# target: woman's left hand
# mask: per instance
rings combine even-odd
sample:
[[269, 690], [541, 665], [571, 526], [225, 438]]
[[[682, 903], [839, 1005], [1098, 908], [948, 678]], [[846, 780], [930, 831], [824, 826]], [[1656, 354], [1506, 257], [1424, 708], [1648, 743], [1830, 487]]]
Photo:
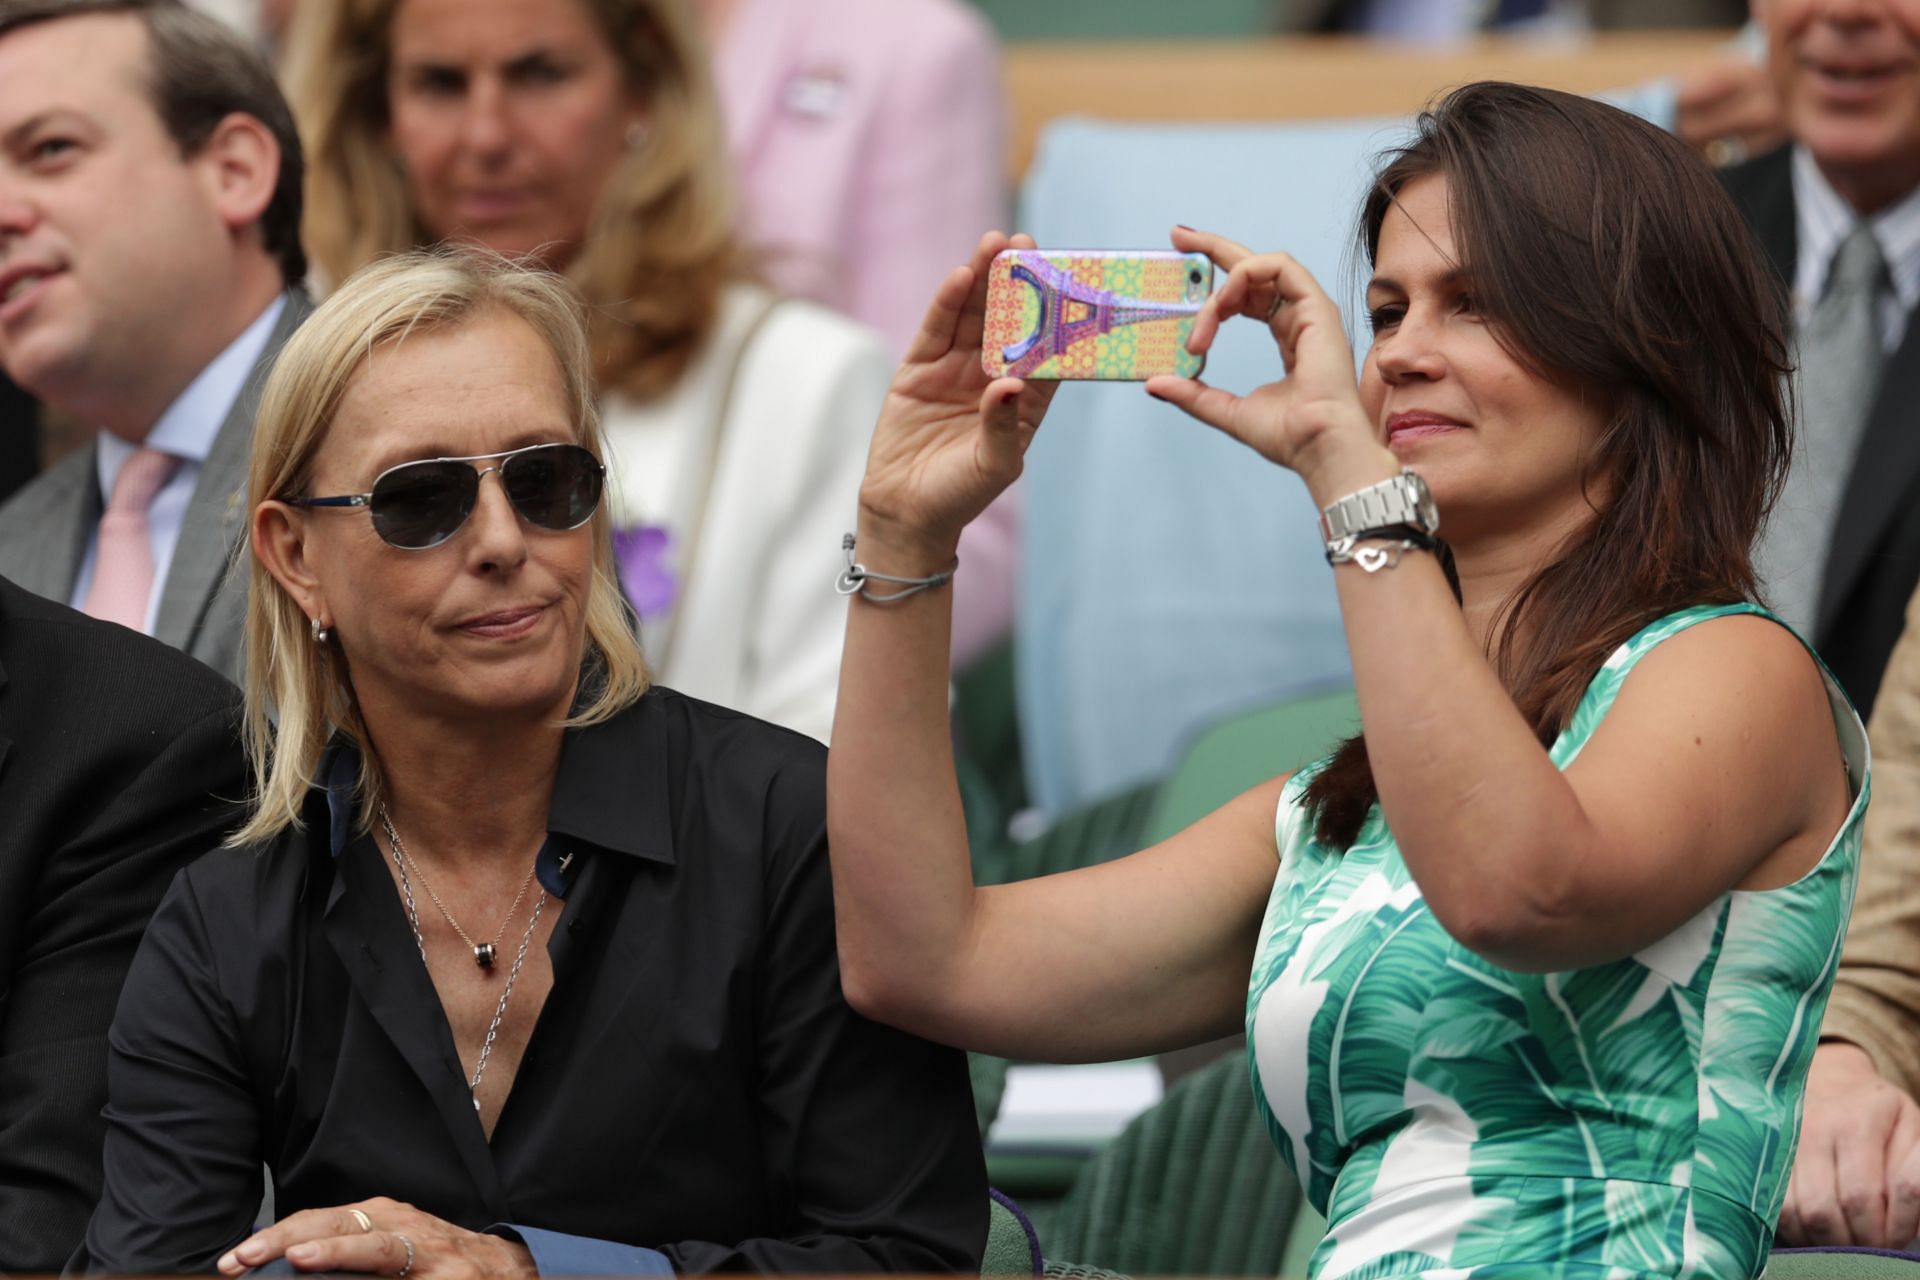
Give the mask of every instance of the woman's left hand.
[[1193, 379], [1164, 375], [1148, 380], [1146, 391], [1250, 446], [1270, 460], [1300, 473], [1323, 502], [1317, 482], [1322, 476], [1345, 493], [1359, 472], [1386, 468], [1365, 483], [1397, 473], [1399, 467], [1377, 435], [1361, 403], [1352, 352], [1343, 329], [1339, 309], [1304, 266], [1285, 253], [1259, 254], [1222, 237], [1182, 227], [1175, 230], [1172, 241], [1179, 250], [1203, 252], [1228, 275], [1197, 316], [1188, 344], [1190, 351], [1207, 352], [1226, 318], [1240, 316], [1266, 321], [1278, 346], [1286, 377], [1240, 396]]
[[539, 1275], [528, 1249], [519, 1243], [458, 1228], [411, 1206], [385, 1197], [349, 1205], [298, 1212], [251, 1236], [219, 1259], [216, 1267], [223, 1276], [235, 1276], [283, 1257], [302, 1272], [346, 1272], [438, 1280], [489, 1280], [505, 1277], [528, 1280]]

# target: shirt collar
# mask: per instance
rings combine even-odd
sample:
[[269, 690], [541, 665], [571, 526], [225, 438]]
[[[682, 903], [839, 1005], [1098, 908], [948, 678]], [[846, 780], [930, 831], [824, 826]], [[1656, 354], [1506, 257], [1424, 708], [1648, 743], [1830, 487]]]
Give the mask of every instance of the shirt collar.
[[101, 432], [97, 465], [102, 492], [110, 495], [119, 469], [139, 447], [152, 448], [196, 464], [204, 463], [222, 426], [258, 362], [286, 305], [287, 295], [281, 294], [237, 337], [197, 375], [163, 413], [140, 444], [131, 443], [111, 433]]
[[[536, 866], [543, 884], [557, 896], [564, 896], [561, 863], [578, 846], [673, 865], [676, 861], [669, 790], [669, 744], [659, 699], [648, 696], [635, 706], [597, 724], [566, 730], [548, 818], [549, 837]], [[356, 796], [361, 757], [357, 745], [344, 734], [336, 734], [319, 768], [319, 789], [324, 793], [328, 848], [336, 858], [352, 840], [356, 825]]]
[[[1795, 145], [1792, 154], [1792, 179], [1796, 211], [1797, 259], [1794, 284], [1797, 305], [1808, 307], [1822, 295], [1837, 251], [1858, 220], [1856, 212], [1830, 184], [1806, 148]], [[1886, 260], [1895, 295], [1902, 309], [1911, 311], [1920, 300], [1920, 187], [1867, 220]]]

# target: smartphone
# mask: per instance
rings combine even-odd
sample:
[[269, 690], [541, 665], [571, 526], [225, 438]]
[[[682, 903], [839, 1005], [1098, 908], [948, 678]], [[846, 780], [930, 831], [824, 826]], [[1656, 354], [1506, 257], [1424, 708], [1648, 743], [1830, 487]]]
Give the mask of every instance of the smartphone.
[[989, 377], [1011, 376], [1041, 380], [1144, 380], [1159, 373], [1198, 376], [1205, 357], [1187, 352], [1186, 342], [1198, 312], [1212, 290], [1213, 265], [1205, 255], [1163, 250], [1122, 251], [1009, 249], [996, 256], [989, 271], [982, 363]]

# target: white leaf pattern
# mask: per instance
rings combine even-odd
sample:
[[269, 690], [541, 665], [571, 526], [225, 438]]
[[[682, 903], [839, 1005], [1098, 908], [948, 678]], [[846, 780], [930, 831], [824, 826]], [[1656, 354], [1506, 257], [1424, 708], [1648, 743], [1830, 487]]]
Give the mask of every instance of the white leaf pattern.
[[[1332, 1226], [1312, 1265], [1315, 1277], [1550, 1276], [1565, 1265], [1624, 1276], [1758, 1276], [1791, 1165], [1804, 1080], [1851, 904], [1868, 783], [1863, 727], [1839, 695], [1835, 717], [1860, 785], [1851, 812], [1820, 863], [1797, 883], [1762, 893], [1731, 892], [1637, 956], [1571, 973], [1536, 975], [1501, 971], [1454, 942], [1430, 914], [1376, 809], [1351, 850], [1339, 855], [1317, 844], [1300, 804], [1310, 769], [1286, 787], [1275, 826], [1282, 857], [1253, 970], [1248, 1003], [1249, 1057], [1258, 1101], [1277, 1142]], [[1564, 769], [1590, 738], [1638, 661], [1663, 640], [1709, 618], [1763, 609], [1726, 605], [1686, 610], [1650, 625], [1615, 652], [1594, 678], [1550, 757]]]

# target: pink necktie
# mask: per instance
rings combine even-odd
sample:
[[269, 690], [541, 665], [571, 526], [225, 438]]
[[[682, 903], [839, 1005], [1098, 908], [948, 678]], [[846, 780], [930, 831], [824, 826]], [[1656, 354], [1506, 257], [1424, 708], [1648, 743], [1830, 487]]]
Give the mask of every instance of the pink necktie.
[[179, 457], [143, 447], [127, 458], [118, 472], [107, 507], [100, 521], [94, 573], [84, 604], [85, 614], [143, 631], [156, 574], [147, 513], [151, 501], [179, 466]]

